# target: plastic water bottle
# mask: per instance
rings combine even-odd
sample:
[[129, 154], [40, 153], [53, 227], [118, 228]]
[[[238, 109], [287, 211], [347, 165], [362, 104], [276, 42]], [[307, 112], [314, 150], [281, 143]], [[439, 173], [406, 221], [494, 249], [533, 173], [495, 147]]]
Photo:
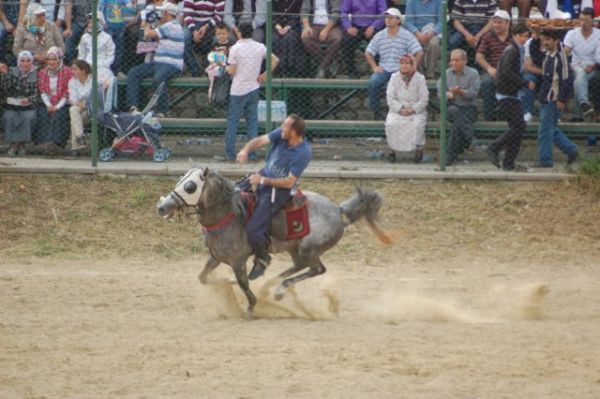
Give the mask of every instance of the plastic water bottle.
[[212, 144], [212, 140], [211, 139], [203, 138], [202, 139], [198, 139], [196, 142], [197, 145], [210, 145]]

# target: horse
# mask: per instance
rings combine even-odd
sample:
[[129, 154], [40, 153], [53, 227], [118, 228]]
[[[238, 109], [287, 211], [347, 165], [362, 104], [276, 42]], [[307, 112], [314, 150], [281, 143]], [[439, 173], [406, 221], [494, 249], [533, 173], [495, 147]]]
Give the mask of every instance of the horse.
[[[207, 168], [193, 167], [177, 183], [174, 190], [158, 201], [157, 212], [160, 217], [169, 219], [178, 211], [188, 207], [195, 208], [200, 223], [204, 229], [205, 244], [211, 254], [198, 278], [202, 284], [210, 283], [209, 275], [222, 262], [232, 267], [237, 283], [246, 296], [248, 303], [247, 313], [251, 319], [257, 300], [250, 288], [246, 267], [247, 260], [252, 254], [252, 250], [247, 241], [245, 226], [246, 211], [241, 192], [232, 182], [220, 175], [217, 171]], [[360, 219], [364, 219], [370, 229], [380, 241], [388, 244], [392, 241], [378, 225], [378, 213], [383, 203], [381, 195], [373, 190], [364, 190], [357, 187], [356, 193], [338, 206], [334, 202], [315, 192], [303, 191], [308, 205], [310, 233], [300, 238], [286, 241], [271, 234], [269, 248], [269, 253], [288, 252], [292, 259], [293, 266], [279, 274], [281, 282], [275, 291], [275, 298], [280, 301], [287, 288], [301, 281], [325, 273], [326, 269], [320, 258], [322, 254], [337, 244], [342, 237], [346, 227]], [[306, 272], [295, 275], [306, 268]]]

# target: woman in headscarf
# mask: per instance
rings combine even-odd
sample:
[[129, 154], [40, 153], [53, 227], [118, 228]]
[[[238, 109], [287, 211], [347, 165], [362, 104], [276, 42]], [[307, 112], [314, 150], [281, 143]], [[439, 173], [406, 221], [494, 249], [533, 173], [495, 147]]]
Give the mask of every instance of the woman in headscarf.
[[67, 105], [68, 101], [68, 83], [72, 76], [72, 70], [62, 64], [63, 53], [58, 47], [53, 47], [48, 50], [46, 58], [46, 67], [39, 72], [38, 79], [38, 86], [43, 104], [40, 114], [41, 125], [40, 130], [42, 137], [41, 143], [52, 143], [63, 148], [66, 144], [68, 136], [67, 119], [68, 109]]
[[64, 40], [56, 25], [50, 22], [46, 21], [46, 11], [43, 6], [37, 3], [30, 3], [28, 6], [24, 24], [18, 26], [16, 31], [13, 48], [13, 53], [17, 56], [21, 51], [26, 50], [31, 52], [34, 57], [34, 65], [41, 66], [45, 60], [47, 51], [52, 47], [59, 47], [64, 54], [65, 48]]
[[34, 56], [28, 51], [23, 51], [18, 54], [17, 66], [12, 68], [8, 72], [4, 66], [4, 70], [0, 70], [0, 92], [5, 93], [1, 97], [4, 108], [3, 121], [5, 136], [5, 140], [10, 143], [10, 147], [8, 151], [8, 156], [25, 155], [25, 144], [31, 140], [32, 131], [35, 125], [36, 119], [36, 108], [39, 103], [40, 98], [37, 83], [37, 73], [33, 65]]
[[427, 109], [429, 94], [425, 77], [416, 71], [417, 67], [415, 59], [410, 53], [400, 57], [400, 70], [391, 76], [387, 89], [386, 96], [389, 109], [385, 124], [385, 131], [388, 145], [392, 151], [387, 158], [392, 162], [396, 162], [396, 151], [402, 152], [415, 151], [415, 163], [422, 163], [425, 140], [425, 132], [427, 117]]

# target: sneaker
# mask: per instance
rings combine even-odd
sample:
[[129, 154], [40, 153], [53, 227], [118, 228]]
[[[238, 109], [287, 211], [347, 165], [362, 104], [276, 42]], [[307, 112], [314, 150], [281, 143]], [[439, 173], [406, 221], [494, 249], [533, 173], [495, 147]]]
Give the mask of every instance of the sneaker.
[[324, 79], [326, 75], [326, 73], [324, 69], [320, 67], [319, 68], [316, 77], [316, 79]]
[[577, 161], [579, 157], [579, 153], [577, 152], [574, 153], [569, 155], [568, 154], [567, 163], [569, 165], [570, 165]]
[[136, 115], [141, 114], [141, 113], [137, 107], [136, 106], [132, 106], [129, 108], [129, 112], [134, 115]]
[[395, 163], [396, 161], [396, 154], [394, 150], [387, 155], [387, 160], [391, 163]]
[[267, 268], [271, 261], [271, 256], [267, 254], [265, 258], [264, 259], [260, 258], [255, 258], [254, 260], [254, 264], [252, 269], [248, 276], [249, 281], [250, 280], [254, 280], [262, 276]]
[[528, 112], [524, 114], [523, 118], [526, 123], [529, 123], [530, 122], [532, 118], [532, 114], [529, 112]]
[[492, 164], [498, 168], [501, 168], [499, 157], [499, 154], [493, 151], [492, 149], [488, 148], [486, 150], [486, 154], [488, 158], [488, 159]]
[[13, 157], [15, 156], [17, 151], [15, 147], [11, 147], [8, 151], [7, 154], [9, 157]]
[[580, 107], [582, 111], [583, 115], [587, 115], [593, 112], [594, 110], [592, 106], [588, 103], [586, 102], [584, 102], [580, 104]]
[[86, 139], [85, 135], [81, 135], [76, 137], [76, 143], [80, 146], [82, 147], [86, 145]]
[[505, 171], [516, 171], [516, 169], [517, 169], [515, 164], [510, 164], [512, 165], [505, 165], [501, 168]]

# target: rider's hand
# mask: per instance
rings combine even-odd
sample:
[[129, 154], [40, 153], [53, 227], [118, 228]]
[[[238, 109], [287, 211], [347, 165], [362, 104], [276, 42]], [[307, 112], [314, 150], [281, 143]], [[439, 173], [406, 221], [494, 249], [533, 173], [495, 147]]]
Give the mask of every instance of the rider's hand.
[[245, 150], [241, 149], [237, 155], [236, 159], [239, 163], [243, 164], [247, 163], [248, 158], [248, 154]]

